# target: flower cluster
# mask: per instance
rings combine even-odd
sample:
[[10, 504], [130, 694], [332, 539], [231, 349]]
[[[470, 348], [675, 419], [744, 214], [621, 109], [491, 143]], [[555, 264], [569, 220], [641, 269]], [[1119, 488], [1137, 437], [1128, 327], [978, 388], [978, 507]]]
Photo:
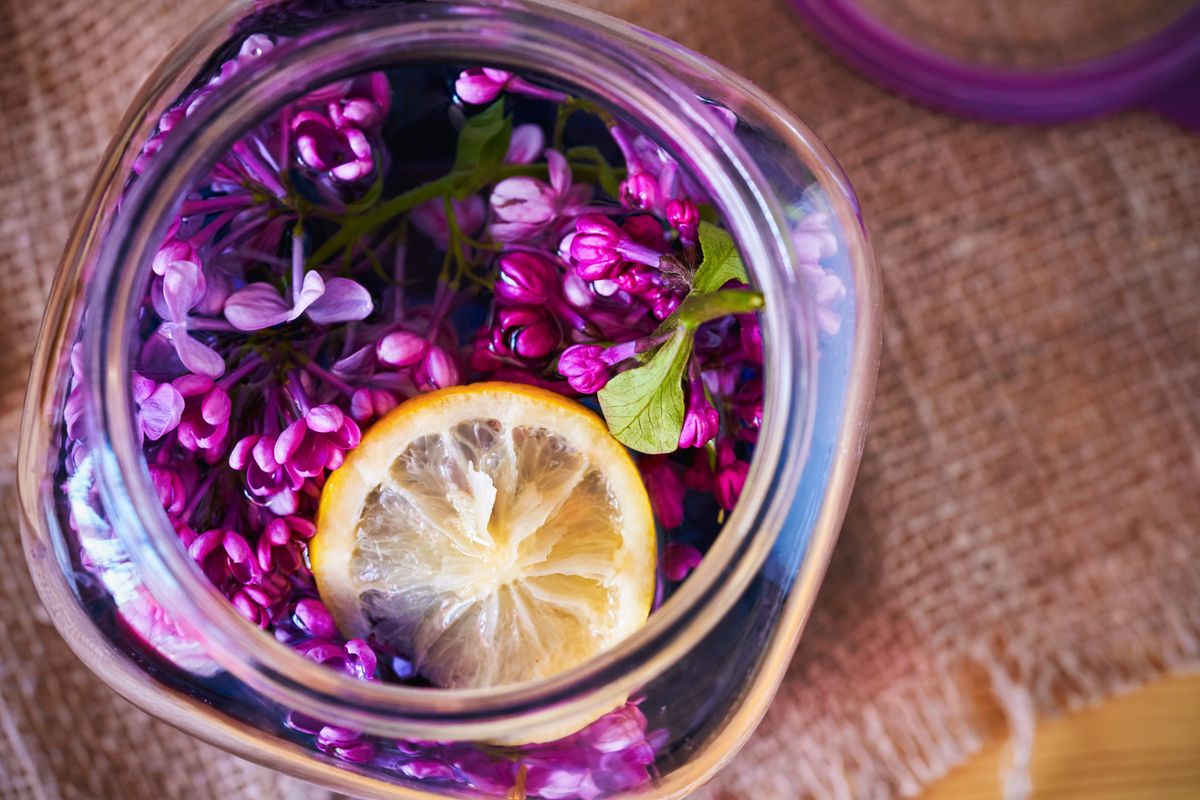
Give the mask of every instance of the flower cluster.
[[[243, 616], [308, 658], [362, 680], [414, 680], [411, 662], [377, 641], [344, 638], [319, 598], [306, 556], [321, 488], [372, 422], [418, 393], [485, 378], [534, 383], [601, 407], [645, 383], [636, 373], [659, 375], [664, 420], [679, 415], [649, 443], [631, 441], [658, 521], [669, 537], [660, 575], [675, 585], [700, 563], [707, 543], [687, 532], [702, 517], [711, 528], [739, 499], [763, 417], [763, 341], [755, 309], [761, 307], [727, 234], [711, 223], [705, 190], [654, 142], [596, 110], [624, 163], [607, 165], [596, 146], [568, 148], [561, 127], [550, 134], [536, 123], [514, 124], [505, 100], [587, 110], [587, 103], [497, 69], [467, 69], [453, 82], [458, 104], [491, 106], [468, 115], [446, 176], [388, 197], [403, 150], [384, 138], [385, 123], [394, 112], [388, 77], [379, 72], [337, 82], [291, 103], [244, 134], [185, 197], [156, 254], [139, 322], [142, 339], [130, 385], [138, 435], [162, 506], [195, 565]], [[587, 800], [643, 785], [661, 742], [633, 702], [559, 742], [513, 749], [501, 756], [464, 745], [386, 741], [293, 713], [288, 724], [337, 759], [383, 766], [413, 778], [447, 781], [501, 793], [520, 784], [531, 798]], [[70, 441], [67, 490], [74, 525], [108, 541], [96, 512], [76, 353], [65, 427]], [[837, 248], [821, 214], [811, 213], [795, 227], [795, 246], [818, 299], [822, 330], [836, 331], [840, 282], [820, 265]], [[211, 79], [167, 112], [134, 167], [142, 175], [179, 125], [246, 64], [268, 56], [276, 41], [256, 34]], [[147, 628], [159, 642], [175, 630], [149, 610]], [[732, 127], [732, 114], [713, 108]]]

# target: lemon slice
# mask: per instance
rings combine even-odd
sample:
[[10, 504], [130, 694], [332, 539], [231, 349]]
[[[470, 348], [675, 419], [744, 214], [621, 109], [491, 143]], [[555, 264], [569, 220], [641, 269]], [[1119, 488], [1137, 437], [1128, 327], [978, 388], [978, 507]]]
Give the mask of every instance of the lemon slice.
[[310, 557], [319, 590], [344, 635], [354, 637], [374, 636], [413, 658], [418, 671], [438, 686], [452, 688], [494, 687], [546, 678], [582, 663], [628, 636], [646, 622], [654, 592], [657, 547], [648, 496], [630, 457], [597, 416], [579, 404], [548, 391], [517, 384], [485, 382], [425, 394], [404, 403], [375, 424], [324, 486]]

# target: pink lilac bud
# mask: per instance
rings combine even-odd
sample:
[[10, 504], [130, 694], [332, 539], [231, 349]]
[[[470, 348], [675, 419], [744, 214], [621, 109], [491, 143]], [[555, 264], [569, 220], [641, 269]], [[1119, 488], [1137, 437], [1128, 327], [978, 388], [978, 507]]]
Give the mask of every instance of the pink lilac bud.
[[[591, 281], [616, 278], [627, 255], [623, 251], [623, 245], [635, 244], [629, 236], [607, 217], [597, 214], [587, 214], [579, 218], [569, 248], [570, 257], [580, 277]], [[651, 266], [658, 266], [658, 254], [653, 254]]]
[[497, 277], [494, 289], [496, 299], [504, 303], [530, 305], [546, 305], [557, 287], [557, 270], [544, 257], [523, 251], [517, 251], [501, 255], [497, 265]]
[[683, 298], [681, 294], [665, 290], [663, 290], [654, 294], [651, 299], [652, 301], [651, 309], [655, 318], [661, 321], [666, 319], [678, 308], [681, 303]]
[[626, 269], [616, 278], [615, 282], [619, 288], [631, 294], [638, 295], [650, 292], [661, 285], [661, 277], [657, 271], [643, 265], [633, 265]]
[[426, 339], [412, 332], [400, 330], [392, 332], [381, 339], [377, 345], [376, 351], [379, 361], [389, 366], [398, 368], [411, 366], [421, 361], [425, 356], [430, 345]]
[[523, 359], [534, 360], [541, 359], [549, 355], [557, 347], [561, 340], [561, 333], [556, 322], [545, 309], [531, 306], [501, 307], [497, 313], [497, 325], [496, 332], [500, 337], [500, 345], [515, 356]]
[[572, 388], [582, 394], [592, 394], [605, 387], [610, 377], [609, 366], [602, 358], [604, 348], [597, 345], [576, 344], [566, 348], [559, 358], [558, 372], [565, 377]]
[[680, 234], [685, 243], [694, 243], [696, 239], [700, 217], [698, 208], [692, 201], [685, 199], [674, 199], [667, 204], [666, 211], [668, 221]]
[[324, 604], [318, 600], [306, 598], [297, 602], [294, 614], [294, 618], [298, 626], [313, 636], [329, 639], [333, 639], [340, 634], [332, 616]]
[[664, 573], [668, 580], [675, 582], [680, 582], [701, 562], [703, 557], [699, 550], [690, 545], [674, 542], [667, 545], [664, 557]]
[[176, 379], [172, 384], [185, 401], [177, 431], [177, 438], [180, 445], [188, 450], [203, 452], [212, 461], [220, 457], [229, 427], [232, 406], [228, 393], [208, 376], [192, 374]]
[[173, 517], [182, 514], [189, 504], [191, 490], [194, 486], [194, 475], [187, 481], [181, 467], [152, 464], [148, 467], [152, 482], [164, 510]]
[[337, 407], [330, 403], [311, 407], [303, 416], [292, 423], [279, 435], [274, 447], [274, 458], [293, 477], [293, 484], [306, 478], [323, 475], [324, 471], [336, 469], [344, 461], [344, 451], [357, 446], [361, 437], [358, 426]]
[[689, 380], [688, 387], [687, 408], [679, 440], [679, 448], [701, 447], [716, 436], [720, 425], [720, 415], [707, 398], [703, 382], [698, 376]]
[[750, 464], [737, 458], [731, 440], [723, 439], [717, 444], [717, 467], [714, 491], [721, 506], [728, 511], [733, 509], [743, 489]]
[[453, 355], [444, 348], [435, 345], [430, 347], [423, 361], [419, 370], [426, 384], [434, 389], [457, 385], [461, 379], [457, 361]]
[[398, 405], [398, 399], [393, 393], [385, 389], [374, 387], [366, 387], [355, 390], [351, 396], [350, 407], [351, 416], [359, 423], [382, 417]]
[[680, 526], [683, 520], [685, 488], [677, 465], [662, 455], [648, 455], [639, 458], [638, 463], [655, 516], [662, 527], [669, 530]]
[[530, 123], [515, 126], [513, 130], [508, 150], [504, 158], [504, 163], [515, 164], [529, 164], [536, 160], [545, 149], [545, 134], [541, 125]]
[[301, 163], [315, 170], [328, 173], [338, 180], [350, 182], [362, 179], [373, 171], [374, 165], [371, 145], [365, 133], [354, 127], [337, 128], [326, 116], [313, 111], [301, 111], [292, 118], [291, 127], [296, 137], [295, 142]]
[[483, 104], [491, 102], [501, 93], [514, 77], [512, 73], [507, 71], [487, 68], [470, 68], [462, 71], [455, 83], [455, 93], [465, 102], [471, 104]]
[[658, 208], [660, 197], [660, 189], [657, 179], [645, 172], [638, 171], [631, 174], [621, 183], [619, 193], [622, 204], [629, 208], [647, 210], [652, 210]]
[[157, 275], [165, 275], [168, 265], [178, 261], [183, 261], [198, 264], [199, 260], [195, 249], [189, 241], [172, 238], [168, 238], [156, 253], [152, 262], [152, 271]]

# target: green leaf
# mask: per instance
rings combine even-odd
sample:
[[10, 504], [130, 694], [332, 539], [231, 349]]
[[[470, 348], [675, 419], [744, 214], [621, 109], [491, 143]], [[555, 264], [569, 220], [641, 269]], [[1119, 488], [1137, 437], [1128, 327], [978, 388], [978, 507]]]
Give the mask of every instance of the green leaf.
[[702, 221], [699, 225], [699, 240], [702, 253], [702, 261], [693, 280], [693, 291], [701, 293], [715, 292], [731, 280], [749, 283], [748, 274], [731, 236], [724, 230], [710, 223]]
[[469, 118], [459, 133], [454, 167], [456, 171], [470, 172], [494, 166], [500, 163], [507, 152], [511, 139], [513, 126], [511, 117], [505, 115], [503, 99], [496, 101], [481, 112]]
[[675, 329], [671, 336], [645, 364], [615, 376], [597, 395], [610, 431], [620, 442], [637, 451], [651, 454], [672, 452], [677, 449], [684, 418], [685, 404], [682, 379], [692, 348], [692, 332], [681, 326]]

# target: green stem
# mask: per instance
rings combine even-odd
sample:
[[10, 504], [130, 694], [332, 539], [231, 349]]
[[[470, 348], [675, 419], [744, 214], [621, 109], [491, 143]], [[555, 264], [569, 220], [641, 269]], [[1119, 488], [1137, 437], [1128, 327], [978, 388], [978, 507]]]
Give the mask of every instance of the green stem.
[[[752, 312], [764, 307], [764, 298], [760, 292], [748, 290], [725, 290], [712, 293], [692, 294], [685, 299], [672, 315], [678, 325], [693, 331], [705, 322], [732, 314]], [[664, 324], [664, 328], [672, 322], [670, 317]]]

